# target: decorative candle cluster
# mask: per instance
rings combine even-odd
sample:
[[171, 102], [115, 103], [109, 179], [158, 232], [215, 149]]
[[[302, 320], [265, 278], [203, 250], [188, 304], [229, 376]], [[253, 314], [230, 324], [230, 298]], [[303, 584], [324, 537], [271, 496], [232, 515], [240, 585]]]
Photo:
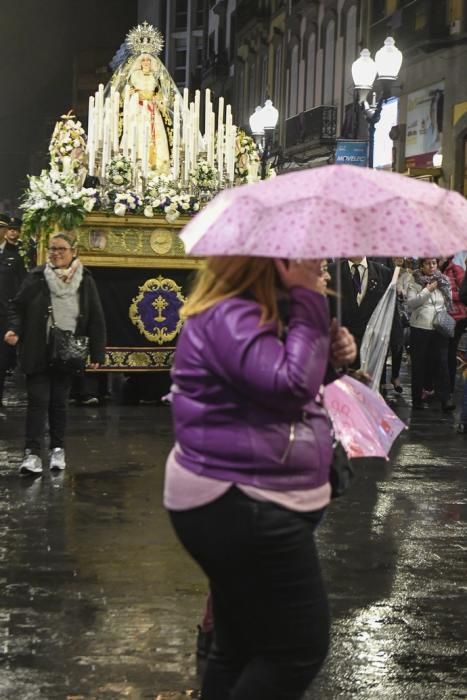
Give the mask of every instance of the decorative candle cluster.
[[[235, 177], [235, 148], [237, 129], [233, 124], [230, 104], [225, 107], [223, 98], [219, 97], [216, 115], [209, 88], [204, 93], [204, 120], [201, 124], [201, 94], [199, 90], [195, 91], [194, 101], [189, 102], [189, 91], [185, 88], [182, 95], [175, 93], [173, 116], [173, 137], [171, 161], [171, 173], [173, 181], [182, 183], [186, 188], [190, 183], [190, 173], [196, 169], [199, 159], [203, 158], [218, 174], [218, 188], [233, 184]], [[111, 160], [120, 154], [130, 160], [134, 169], [138, 163], [142, 177], [147, 178], [152, 169], [149, 158], [151, 138], [151, 112], [146, 101], [141, 101], [137, 92], [132, 92], [130, 85], [126, 85], [122, 95], [112, 87], [108, 96], [104, 98], [104, 87], [101, 83], [95, 95], [89, 98], [88, 134], [87, 147], [89, 176], [96, 175], [105, 180], [107, 168]]]
[[[211, 98], [211, 91], [206, 88], [204, 96], [204, 133], [201, 132], [200, 116], [201, 92], [196, 90], [194, 101], [189, 102], [189, 92], [186, 87], [183, 92], [183, 98], [177, 93], [174, 104], [173, 157], [173, 178], [176, 182], [181, 179], [184, 183], [188, 183], [191, 171], [195, 170], [199, 158], [202, 153], [208, 164], [218, 171], [219, 187], [228, 184], [233, 184], [235, 173], [235, 145], [237, 128], [233, 125], [231, 107], [227, 105], [224, 118], [224, 98], [220, 97], [218, 102], [217, 121]], [[217, 122], [217, 139], [216, 136], [216, 120]]]

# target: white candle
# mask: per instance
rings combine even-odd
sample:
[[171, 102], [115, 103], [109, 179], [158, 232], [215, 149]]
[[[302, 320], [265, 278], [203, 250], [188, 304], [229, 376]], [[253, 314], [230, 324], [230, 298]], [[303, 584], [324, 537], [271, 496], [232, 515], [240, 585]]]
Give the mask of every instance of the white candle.
[[237, 127], [233, 125], [232, 128], [232, 136], [231, 151], [232, 155], [231, 162], [231, 172], [230, 179], [233, 184], [235, 180], [235, 167], [236, 149]]
[[189, 109], [189, 92], [188, 88], [184, 88], [183, 93], [183, 109], [184, 111], [188, 111]]
[[131, 157], [133, 167], [135, 166], [137, 157], [137, 148], [138, 130], [138, 126], [136, 118], [132, 120], [131, 129], [131, 144], [132, 142]]
[[116, 155], [119, 151], [120, 146], [119, 143], [119, 127], [120, 105], [120, 95], [118, 91], [115, 91], [114, 95], [113, 110], [113, 151]]
[[122, 141], [122, 146], [123, 154], [126, 158], [128, 155], [128, 146], [129, 134], [128, 130], [129, 124], [129, 118], [130, 96], [130, 86], [127, 84], [125, 87], [123, 101], [123, 118]]
[[188, 140], [185, 144], [185, 148], [184, 155], [185, 158], [184, 163], [184, 173], [183, 180], [185, 185], [187, 185], [189, 181], [190, 165], [191, 165], [190, 160], [191, 160], [190, 151], [190, 143]]
[[190, 135], [190, 168], [193, 169], [196, 167], [195, 138], [196, 140], [196, 122], [195, 109], [195, 105], [192, 101], [190, 104], [190, 122], [191, 128]]
[[103, 126], [103, 145], [102, 149], [101, 170], [101, 177], [105, 180], [106, 173], [106, 169], [107, 163], [109, 159], [110, 143], [110, 112], [106, 111], [105, 119]]
[[195, 137], [194, 146], [195, 156], [195, 160], [197, 160], [198, 155], [200, 148], [199, 140], [200, 134], [200, 90], [195, 90], [195, 102], [194, 100], [195, 107]]
[[224, 98], [220, 96], [218, 104], [218, 118], [217, 151], [218, 169], [220, 182], [222, 182], [223, 176], [223, 154], [224, 142], [223, 144], [224, 136], [223, 120], [224, 104]]
[[88, 135], [87, 146], [87, 152], [89, 153], [92, 146], [93, 136], [94, 114], [94, 96], [89, 96], [88, 113], [88, 132], [87, 137]]
[[173, 135], [172, 157], [173, 169], [172, 175], [175, 182], [178, 180], [179, 174], [180, 141], [180, 96], [178, 93], [175, 95], [174, 108]]
[[209, 118], [211, 106], [211, 92], [209, 88], [205, 90], [205, 116], [204, 133], [204, 137], [207, 143], [208, 134], [209, 128]]
[[227, 175], [229, 182], [231, 179], [231, 171], [232, 149], [232, 119], [231, 106], [227, 104], [226, 111], [225, 138], [225, 159]]
[[103, 142], [104, 115], [104, 85], [101, 83], [99, 86], [97, 94], [98, 111], [97, 115], [98, 121], [98, 129], [97, 146], [100, 147]]
[[144, 178], [147, 178], [148, 173], [149, 159], [149, 151], [150, 129], [149, 114], [146, 115], [143, 121], [142, 148], [142, 174]]

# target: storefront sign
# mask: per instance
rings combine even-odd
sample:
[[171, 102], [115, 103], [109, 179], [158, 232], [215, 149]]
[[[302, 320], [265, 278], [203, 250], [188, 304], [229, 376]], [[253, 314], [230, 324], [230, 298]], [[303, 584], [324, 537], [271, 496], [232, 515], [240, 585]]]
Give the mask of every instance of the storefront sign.
[[336, 147], [336, 155], [335, 162], [339, 164], [349, 164], [367, 168], [368, 162], [368, 140], [338, 139]]
[[444, 92], [444, 80], [408, 95], [406, 141], [406, 167], [432, 167], [433, 155], [441, 148], [442, 139]]

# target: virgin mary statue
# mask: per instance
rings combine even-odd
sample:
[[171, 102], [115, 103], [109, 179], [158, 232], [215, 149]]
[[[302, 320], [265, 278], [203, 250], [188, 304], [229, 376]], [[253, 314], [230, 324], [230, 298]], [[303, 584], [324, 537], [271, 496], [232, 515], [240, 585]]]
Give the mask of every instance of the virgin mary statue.
[[149, 113], [150, 133], [148, 160], [150, 168], [158, 174], [165, 174], [169, 172], [172, 141], [173, 108], [175, 96], [179, 91], [171, 76], [158, 56], [163, 46], [163, 38], [159, 31], [145, 22], [130, 31], [125, 42], [131, 54], [116, 70], [107, 89], [113, 88], [123, 95], [128, 84], [131, 94], [137, 94], [140, 110], [146, 109]]

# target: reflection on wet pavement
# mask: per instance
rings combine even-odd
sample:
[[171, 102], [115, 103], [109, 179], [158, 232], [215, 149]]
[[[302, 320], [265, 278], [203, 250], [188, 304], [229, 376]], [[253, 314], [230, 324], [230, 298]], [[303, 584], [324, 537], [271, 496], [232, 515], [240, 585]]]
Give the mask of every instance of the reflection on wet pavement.
[[[118, 698], [176, 700], [189, 696], [181, 691], [196, 687], [194, 651], [196, 626], [201, 615], [206, 589], [204, 578], [178, 546], [161, 503], [164, 460], [171, 445], [170, 413], [166, 407], [135, 407], [71, 408], [68, 448], [69, 468], [57, 477], [45, 471], [40, 479], [22, 479], [17, 474], [21, 451], [23, 405], [12, 400], [0, 425], [0, 698], [10, 700], [114, 700]], [[332, 648], [326, 665], [306, 700], [346, 698], [397, 700], [416, 698], [438, 700], [467, 697], [467, 597], [466, 556], [467, 510], [465, 437], [454, 434], [454, 419], [432, 409], [420, 413], [401, 439], [389, 463], [359, 462], [358, 479], [348, 495], [333, 504], [319, 532], [319, 543], [334, 616]], [[397, 399], [401, 417], [409, 422], [410, 412], [402, 397]]]

